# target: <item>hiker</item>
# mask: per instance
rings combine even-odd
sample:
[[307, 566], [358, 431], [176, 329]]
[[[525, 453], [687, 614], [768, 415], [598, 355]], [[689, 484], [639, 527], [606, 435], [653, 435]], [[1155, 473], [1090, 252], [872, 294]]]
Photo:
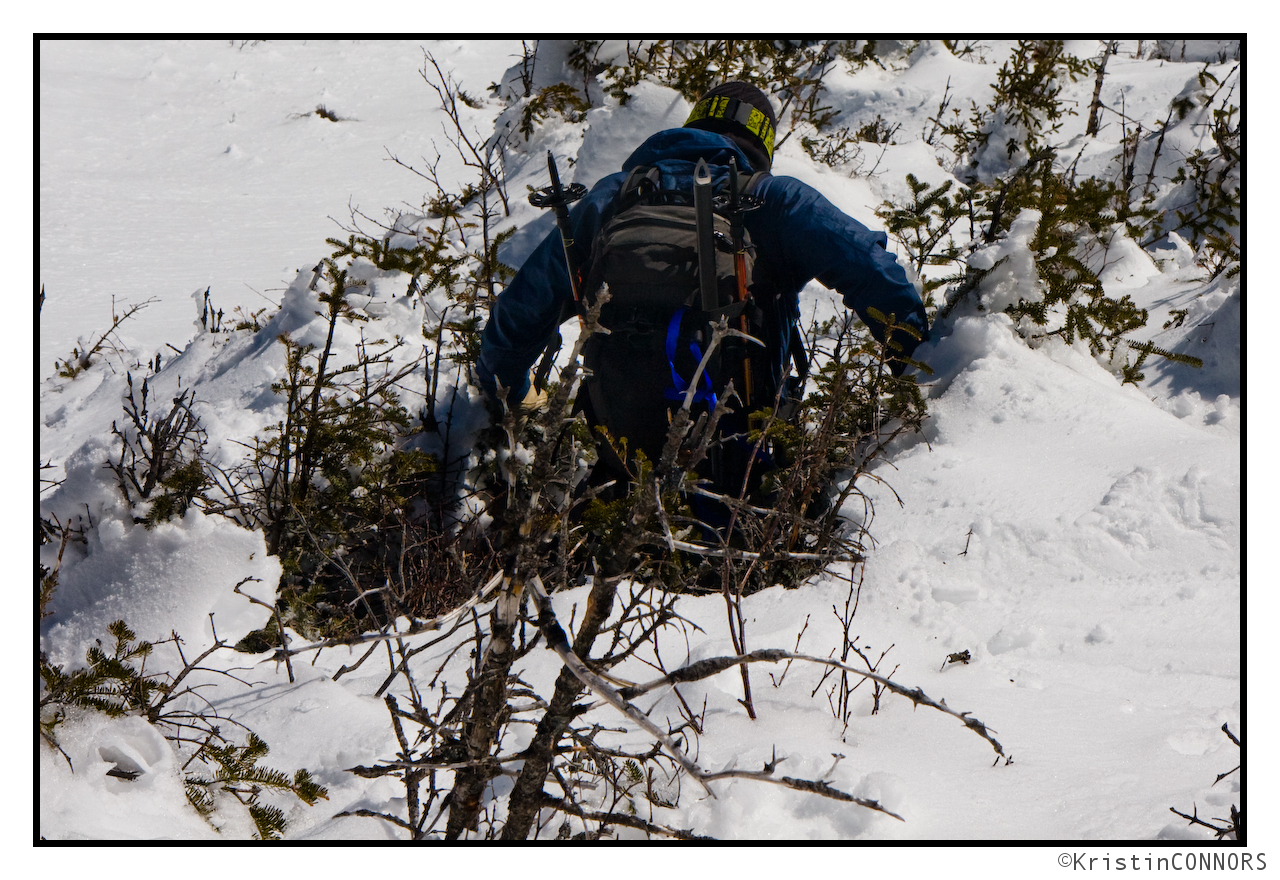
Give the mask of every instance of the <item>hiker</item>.
[[[572, 262], [579, 268], [577, 283], [571, 283], [562, 233], [554, 230], [535, 250], [496, 301], [482, 335], [478, 372], [481, 386], [494, 401], [499, 383], [508, 390], [507, 405], [527, 412], [546, 399], [531, 383], [532, 369], [565, 320], [585, 313], [602, 281], [609, 284], [610, 295], [599, 321], [611, 333], [594, 335], [583, 347], [584, 366], [592, 372], [577, 395], [590, 425], [602, 425], [656, 462], [667, 434], [667, 407], [678, 407], [702, 355], [709, 329], [706, 310], [699, 313], [698, 267], [667, 265], [620, 232], [622, 212], [635, 205], [689, 205], [701, 159], [715, 182], [718, 214], [727, 201], [732, 168], [739, 172], [746, 209], [738, 215], [738, 229], [720, 226], [716, 260], [721, 310], [733, 328], [745, 327], [766, 349], [735, 338], [721, 346], [718, 377], [703, 377], [696, 392], [701, 406], [711, 406], [731, 378], [738, 396], [733, 417], [720, 422], [720, 436], [745, 435], [747, 413], [795, 395], [802, 383], [789, 371], [793, 360], [802, 377], [808, 366], [798, 332], [799, 292], [813, 278], [837, 291], [882, 342], [885, 328], [867, 312], [872, 307], [927, 336], [927, 316], [917, 290], [886, 247], [887, 235], [867, 229], [799, 179], [769, 176], [778, 119], [766, 94], [746, 83], [729, 82], [712, 89], [697, 102], [684, 126], [651, 135], [623, 164], [621, 171], [601, 179], [570, 211]], [[601, 442], [595, 482], [606, 475], [626, 485], [627, 467]], [[753, 262], [736, 305], [733, 251], [745, 249]], [[722, 489], [737, 493], [745, 460], [714, 476]], [[919, 342], [899, 329], [894, 340], [908, 357]], [[632, 234], [663, 236], [660, 225], [631, 224]], [[674, 295], [664, 285], [682, 270], [685, 283]], [[608, 266], [636, 266], [612, 278]], [[584, 301], [575, 304], [575, 286]]]

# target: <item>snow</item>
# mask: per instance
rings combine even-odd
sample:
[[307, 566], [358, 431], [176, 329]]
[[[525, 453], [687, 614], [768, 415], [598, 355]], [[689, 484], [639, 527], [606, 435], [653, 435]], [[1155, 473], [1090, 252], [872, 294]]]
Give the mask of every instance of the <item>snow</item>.
[[[181, 297], [210, 286], [214, 303], [229, 314], [240, 304], [250, 311], [279, 302], [279, 292], [299, 269], [313, 267], [325, 238], [340, 234], [335, 221], [349, 222], [349, 204], [379, 216], [385, 207], [417, 204], [416, 183], [386, 157], [392, 153], [413, 164], [434, 156], [433, 140], [444, 155], [443, 176], [463, 174], [442, 136], [433, 97], [420, 76], [424, 61], [419, 41], [267, 41], [237, 49], [230, 41], [53, 41], [40, 42], [40, 280], [49, 294], [42, 316], [40, 376], [51, 375], [54, 357], [66, 357], [78, 336], [106, 328], [113, 298], [118, 302], [162, 298], [147, 314], [148, 325], [124, 326], [126, 341], [159, 350], [168, 342], [181, 349], [190, 338], [191, 312]], [[432, 43], [435, 56], [478, 95], [519, 55], [519, 40], [470, 42], [451, 40]], [[319, 104], [349, 120], [338, 125], [313, 114]]]
[[[122, 820], [139, 829], [156, 829], [152, 839], [214, 841], [220, 835], [186, 804], [176, 755], [161, 733], [140, 717], [114, 719], [92, 712], [77, 723], [68, 723], [60, 743], [71, 761], [46, 748], [38, 752], [40, 781], [41, 833], [53, 825], [67, 830], [49, 839], [78, 840], [119, 839]], [[141, 773], [136, 779], [129, 781], [105, 775], [112, 768]]]
[[233, 643], [261, 625], [261, 614], [238, 595], [208, 588], [212, 585], [238, 584], [247, 577], [256, 579], [241, 590], [259, 601], [273, 602], [281, 571], [278, 559], [268, 556], [261, 533], [246, 531], [228, 520], [192, 509], [179, 521], [159, 524], [150, 532], [114, 517], [105, 518], [91, 534], [82, 559], [65, 558], [57, 593], [50, 607], [58, 621], [48, 632], [50, 659], [56, 663], [76, 663], [84, 652], [76, 649], [101, 636], [104, 622], [125, 618], [136, 631], [163, 634], [173, 629], [194, 641], [212, 643], [214, 635], [209, 615], [216, 620], [217, 636]]
[[[1125, 386], [1081, 346], [1027, 345], [1000, 309], [1027, 293], [1033, 211], [973, 263], [1011, 256], [981, 288], [988, 311], [957, 313], [916, 356], [933, 366], [925, 433], [901, 443], [869, 491], [877, 514], [853, 633], [895, 678], [987, 723], [1015, 761], [993, 768], [990, 747], [951, 718], [888, 694], [874, 716], [867, 688], [856, 690], [848, 729], [833, 717], [813, 667], [754, 667], [757, 721], [746, 718], [736, 673], [699, 683], [709, 713], [697, 760], [703, 767], [757, 769], [777, 750], [783, 772], [877, 800], [907, 821], [750, 779], [717, 783], [711, 800], [688, 781], [663, 823], [733, 840], [932, 840], [1205, 841], [1168, 808], [1219, 816], [1243, 798], [1239, 773], [1210, 786], [1239, 756], [1219, 727], [1243, 737], [1241, 280], [1204, 282], [1184, 242], [1167, 240], [1146, 251], [1122, 239], [1102, 274], [1109, 296], [1128, 294], [1153, 315], [1142, 339], [1205, 359], [1203, 370], [1149, 360], [1141, 387]], [[41, 496], [41, 512], [92, 517], [89, 545], [69, 548], [40, 646], [55, 662], [72, 663], [120, 616], [145, 640], [181, 635], [188, 655], [262, 625], [265, 615], [232, 587], [270, 603], [281, 568], [259, 535], [197, 510], [148, 532], [133, 522], [104, 467], [125, 388], [123, 358], [109, 358], [77, 380], [52, 378], [54, 360], [107, 327], [113, 307], [159, 298], [120, 332], [139, 361], [164, 352], [158, 398], [193, 387], [213, 462], [229, 466], [282, 411], [270, 387], [285, 369], [275, 335], [323, 343], [311, 273], [349, 211], [419, 210], [424, 186], [387, 154], [414, 164], [441, 151], [443, 175], [466, 177], [444, 141], [434, 97], [420, 75], [423, 45], [485, 105], [466, 120], [487, 137], [502, 107], [485, 89], [509, 72], [519, 41], [271, 41], [239, 49], [225, 40], [40, 43], [40, 278], [49, 294], [40, 317], [40, 459], [53, 461], [63, 485]], [[331, 650], [284, 666], [244, 655], [215, 655], [210, 664], [249, 669], [205, 692], [217, 707], [271, 744], [266, 766], [311, 770], [330, 796], [312, 808], [284, 800], [291, 841], [395, 840], [403, 832], [378, 819], [334, 816], [350, 810], [403, 811], [403, 786], [346, 772], [393, 756], [398, 748], [380, 696], [386, 661], [332, 678], [362, 652]], [[70, 761], [38, 744], [39, 833], [51, 839], [245, 840], [253, 830], [231, 809], [216, 833], [187, 803], [172, 748], [143, 720], [83, 714], [59, 728]], [[1010, 41], [987, 42], [987, 64], [957, 58], [934, 42], [900, 65], [831, 77], [841, 125], [902, 120], [904, 135], [868, 179], [813, 164], [792, 137], [774, 169], [804, 179], [868, 225], [883, 199], [903, 197], [906, 172], [935, 186], [952, 177], [920, 139], [949, 79], [955, 108], [983, 103]], [[545, 150], [576, 158], [571, 179], [587, 184], [613, 170], [645, 135], [682, 121], [688, 105], [672, 90], [644, 83], [627, 106], [597, 102], [584, 128], [551, 121], [505, 161], [518, 232], [502, 255], [518, 264], [552, 225], [515, 195], [545, 183]], [[794, 648], [817, 655], [838, 647], [850, 572], [841, 566], [796, 590], [769, 589], [745, 600], [748, 648]], [[1150, 127], [1202, 65], [1134, 60], [1123, 51], [1109, 62], [1104, 96]], [[358, 299], [384, 333], [418, 341], [425, 311], [445, 304], [404, 298], [402, 278], [369, 273], [371, 297]], [[732, 652], [720, 597], [682, 597], [690, 660]], [[208, 287], [218, 309], [281, 307], [258, 335], [193, 333], [194, 303]], [[1080, 173], [1100, 173], [1123, 137], [1114, 123], [1081, 156]], [[560, 666], [551, 651], [534, 651], [523, 675], [535, 688], [548, 688]], [[462, 432], [485, 419], [473, 389], [456, 404]], [[641, 701], [655, 721], [680, 718], [670, 693]], [[552, 596], [562, 622], [586, 601], [580, 587]], [[830, 309], [830, 294], [816, 283], [804, 292], [803, 313]], [[1084, 148], [1083, 117], [1068, 117], [1060, 140]], [[421, 670], [436, 669], [452, 647], [443, 643], [420, 655]], [[320, 103], [350, 120], [335, 124], [308, 113]], [[104, 775], [113, 767], [144, 772], [133, 783]], [[1161, 329], [1172, 309], [1189, 309], [1181, 327]], [[160, 646], [150, 665], [176, 662], [171, 646]], [[1092, 80], [1068, 88], [1086, 107]], [[618, 716], [601, 707], [591, 717], [619, 727]], [[970, 663], [942, 665], [949, 654], [966, 650]], [[624, 665], [618, 674], [645, 679], [645, 667]], [[687, 650], [683, 639], [663, 644], [673, 658]]]

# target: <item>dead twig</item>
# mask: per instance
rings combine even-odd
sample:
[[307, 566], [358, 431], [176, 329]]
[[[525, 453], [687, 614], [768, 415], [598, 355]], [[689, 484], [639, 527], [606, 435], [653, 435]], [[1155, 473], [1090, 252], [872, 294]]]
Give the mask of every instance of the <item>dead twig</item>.
[[918, 688], [908, 688], [883, 676], [857, 668], [837, 660], [776, 649], [762, 649], [742, 655], [707, 658], [676, 670], [661, 678], [647, 683], [631, 685], [621, 689], [618, 693], [619, 699], [628, 700], [664, 686], [704, 679], [744, 663], [777, 662], [788, 660], [800, 660], [842, 669], [878, 683], [885, 688], [909, 699], [916, 705], [924, 705], [959, 719], [964, 725], [989, 742], [999, 755], [1005, 755], [1003, 748], [983, 723], [966, 712], [957, 712], [946, 705], [945, 700], [935, 701]]
[[310, 651], [340, 646], [362, 645], [377, 642], [391, 641], [442, 629], [473, 608], [491, 598], [497, 588], [502, 583], [503, 573], [498, 571], [477, 594], [454, 610], [444, 615], [424, 621], [416, 621], [407, 629], [384, 633], [368, 633], [339, 637], [333, 637], [288, 650], [282, 649], [273, 654], [268, 660], [279, 660]]

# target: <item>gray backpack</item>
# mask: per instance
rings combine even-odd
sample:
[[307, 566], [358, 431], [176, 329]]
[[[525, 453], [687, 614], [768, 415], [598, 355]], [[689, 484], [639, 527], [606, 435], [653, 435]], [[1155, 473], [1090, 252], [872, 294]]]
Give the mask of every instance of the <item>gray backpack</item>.
[[[639, 449], [655, 464], [659, 459], [667, 436], [671, 412], [680, 406], [705, 349], [707, 328], [724, 315], [732, 326], [764, 340], [764, 314], [747, 295], [755, 255], [748, 233], [739, 227], [744, 277], [739, 285], [727, 182], [716, 192], [714, 218], [716, 309], [703, 311], [699, 282], [698, 232], [692, 192], [663, 190], [658, 167], [632, 169], [614, 203], [614, 212], [595, 237], [584, 276], [582, 308], [589, 308], [604, 284], [611, 296], [602, 309], [600, 323], [611, 332], [593, 335], [583, 347], [584, 365], [590, 372], [579, 398], [591, 424], [605, 427], [616, 441], [626, 437], [628, 459]], [[776, 389], [769, 388], [768, 354], [760, 347], [732, 337], [723, 341], [695, 391], [695, 412], [714, 407], [731, 379], [740, 401], [772, 401]], [[768, 174], [764, 172], [742, 178], [740, 204], [748, 208], [759, 203], [751, 194]], [[626, 476], [621, 461], [602, 448], [602, 461], [617, 479]], [[722, 423], [721, 434], [746, 417], [744, 402], [734, 402], [735, 417]], [[704, 474], [719, 484], [725, 475]]]

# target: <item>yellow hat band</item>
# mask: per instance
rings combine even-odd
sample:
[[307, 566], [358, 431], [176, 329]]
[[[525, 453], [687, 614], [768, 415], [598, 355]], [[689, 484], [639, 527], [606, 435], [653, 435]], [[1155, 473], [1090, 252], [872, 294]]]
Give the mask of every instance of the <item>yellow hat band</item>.
[[720, 119], [738, 123], [761, 140], [768, 158], [772, 160], [775, 136], [775, 130], [768, 117], [762, 111], [738, 99], [725, 96], [710, 96], [699, 101], [694, 107], [685, 124], [687, 126], [702, 119]]

